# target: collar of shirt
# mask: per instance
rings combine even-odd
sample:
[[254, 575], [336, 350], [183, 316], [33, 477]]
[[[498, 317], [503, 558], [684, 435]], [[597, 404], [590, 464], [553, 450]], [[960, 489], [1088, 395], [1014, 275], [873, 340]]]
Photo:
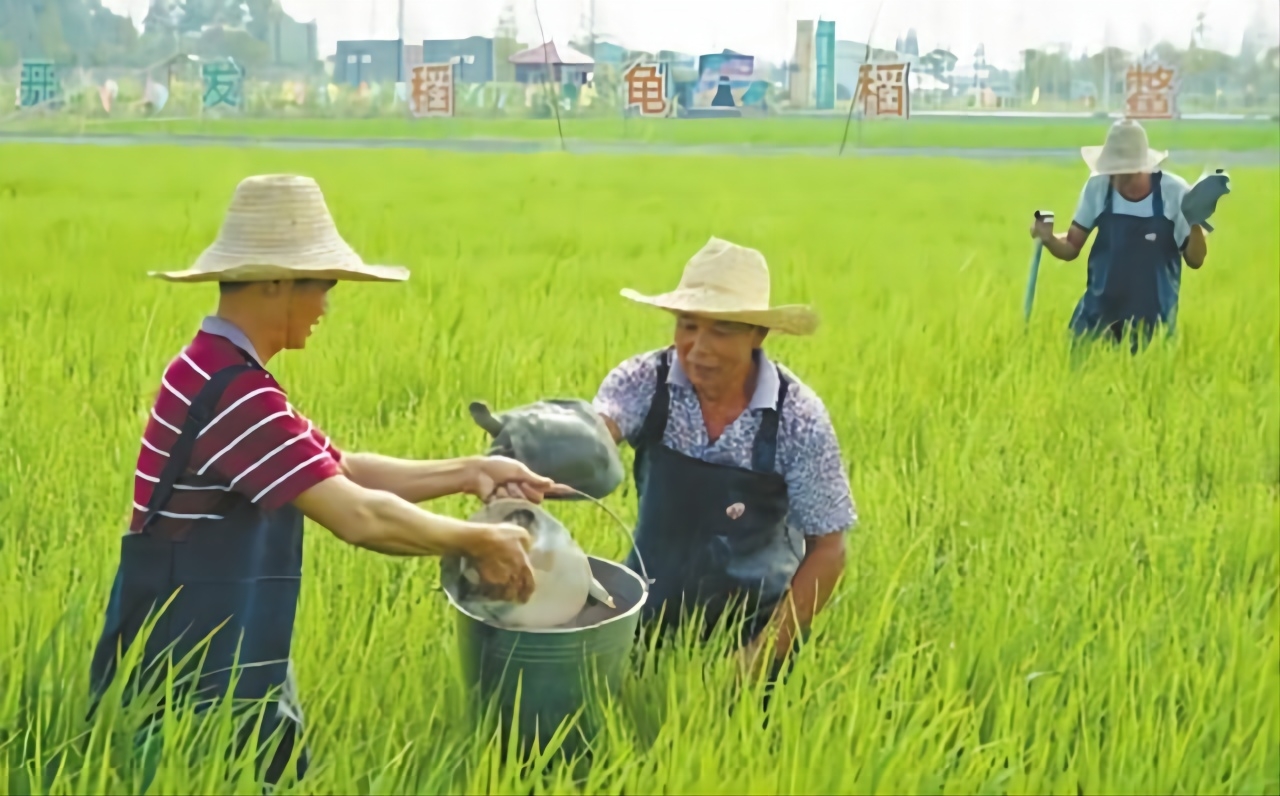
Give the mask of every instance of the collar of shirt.
[[244, 332], [228, 320], [215, 316], [207, 316], [201, 323], [201, 331], [225, 338], [252, 356], [259, 365], [265, 368], [264, 364]]
[[[780, 383], [780, 378], [777, 366], [768, 359], [762, 350], [757, 349], [752, 353], [758, 367], [757, 384], [748, 406], [748, 410], [776, 409]], [[692, 390], [693, 386], [681, 366], [678, 357], [673, 357], [667, 380], [669, 384]]]

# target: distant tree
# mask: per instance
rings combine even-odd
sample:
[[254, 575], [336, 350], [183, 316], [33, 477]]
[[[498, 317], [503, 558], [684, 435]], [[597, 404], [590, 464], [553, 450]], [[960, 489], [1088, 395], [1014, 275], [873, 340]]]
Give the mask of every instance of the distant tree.
[[143, 21], [143, 35], [158, 35], [169, 37], [176, 31], [179, 10], [178, 5], [174, 0], [152, 0], [147, 13]]

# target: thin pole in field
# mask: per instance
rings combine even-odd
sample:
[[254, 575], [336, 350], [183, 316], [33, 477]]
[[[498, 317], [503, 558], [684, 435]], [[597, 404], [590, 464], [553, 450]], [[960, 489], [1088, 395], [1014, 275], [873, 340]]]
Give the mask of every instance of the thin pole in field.
[[[548, 92], [550, 91], [554, 78], [550, 64], [548, 46], [540, 16], [537, 0], [533, 0], [533, 7], [540, 34], [544, 56], [544, 63], [546, 67]], [[566, 150], [562, 127], [558, 109], [558, 93], [552, 97], [552, 107], [555, 115], [560, 146], [562, 151]]]
[[[855, 83], [855, 90], [851, 99], [838, 155], [842, 155], [846, 144], [850, 125], [862, 86], [861, 73]], [[880, 13], [884, 4], [884, 0], [880, 0], [875, 13], [867, 36], [864, 66], [870, 62], [872, 53], [871, 43]], [[861, 127], [862, 121], [860, 116], [859, 123], [859, 140], [861, 143]]]
[[398, 0], [398, 51], [397, 82], [404, 82], [404, 46], [405, 42], [404, 33], [404, 21], [405, 5], [404, 0]]

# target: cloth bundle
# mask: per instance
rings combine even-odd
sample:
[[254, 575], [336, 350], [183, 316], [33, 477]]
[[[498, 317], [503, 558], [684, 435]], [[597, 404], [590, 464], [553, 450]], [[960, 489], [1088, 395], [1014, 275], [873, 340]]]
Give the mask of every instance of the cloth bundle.
[[577, 399], [551, 399], [516, 408], [495, 416], [483, 401], [470, 404], [470, 413], [477, 424], [492, 436], [492, 443], [486, 453], [516, 459], [537, 474], [573, 488], [596, 499], [602, 499], [614, 491], [624, 478], [624, 472], [618, 449], [606, 425], [588, 402]]

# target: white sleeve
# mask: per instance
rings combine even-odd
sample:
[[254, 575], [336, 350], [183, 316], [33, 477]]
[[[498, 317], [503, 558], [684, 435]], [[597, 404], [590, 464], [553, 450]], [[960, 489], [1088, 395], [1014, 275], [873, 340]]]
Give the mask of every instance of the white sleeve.
[[1105, 185], [1092, 176], [1085, 184], [1081, 192], [1078, 205], [1072, 219], [1073, 223], [1089, 231], [1093, 229], [1097, 219], [1102, 211], [1102, 204], [1105, 199], [1105, 188], [1100, 192], [1097, 187]]
[[1166, 217], [1170, 218], [1174, 223], [1175, 242], [1180, 249], [1186, 244], [1190, 233], [1190, 226], [1181, 210], [1182, 201], [1189, 189], [1187, 183], [1173, 174], [1164, 173], [1161, 187]]

